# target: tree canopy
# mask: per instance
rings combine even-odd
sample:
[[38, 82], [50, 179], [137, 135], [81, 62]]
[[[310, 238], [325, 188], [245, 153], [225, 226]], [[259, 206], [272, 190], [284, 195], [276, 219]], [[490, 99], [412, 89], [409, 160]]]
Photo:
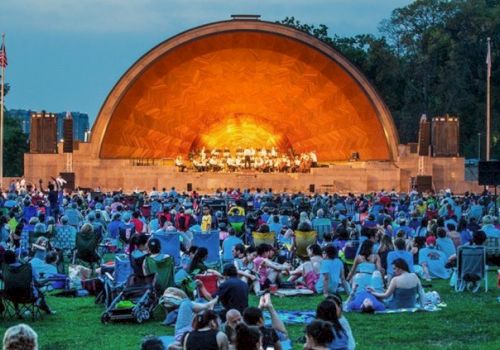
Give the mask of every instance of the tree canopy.
[[493, 61], [491, 86], [492, 96], [492, 157], [500, 158], [500, 88], [500, 65], [495, 61], [500, 55], [500, 23], [500, 0], [417, 0], [409, 5], [394, 10], [388, 19], [381, 22], [379, 35], [366, 34], [350, 37], [330, 36], [325, 25], [316, 26], [304, 24], [290, 16], [279, 22], [307, 32], [334, 47], [359, 67], [378, 90], [388, 105], [396, 123], [402, 143], [416, 142], [420, 115], [425, 114], [429, 117], [447, 114], [460, 117], [461, 126], [461, 153], [468, 157], [476, 157], [478, 150], [477, 133], [482, 132], [484, 146], [486, 103], [486, 39], [491, 36]]

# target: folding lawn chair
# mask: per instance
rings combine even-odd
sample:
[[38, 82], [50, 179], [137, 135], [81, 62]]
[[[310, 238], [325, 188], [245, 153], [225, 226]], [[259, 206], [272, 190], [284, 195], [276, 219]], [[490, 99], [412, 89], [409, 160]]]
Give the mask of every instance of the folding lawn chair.
[[317, 242], [317, 231], [295, 231], [294, 235], [295, 235], [294, 243], [295, 249], [295, 253], [299, 258], [303, 259], [308, 257], [307, 251], [307, 247]]
[[266, 233], [258, 232], [254, 231], [253, 233], [252, 231], [252, 235], [254, 246], [256, 247], [262, 244], [268, 244], [274, 247], [275, 246], [276, 238], [276, 233], [274, 232], [264, 232]]
[[473, 292], [479, 291], [481, 284], [481, 280], [484, 280], [485, 291], [488, 292], [488, 284], [486, 260], [486, 251], [484, 246], [462, 246], [458, 248], [457, 255], [456, 279], [455, 286], [455, 291], [461, 292], [467, 289]]
[[171, 232], [173, 233], [161, 234], [156, 234], [158, 233], [153, 234], [153, 237], [159, 239], [161, 243], [161, 253], [170, 255], [174, 260], [175, 266], [179, 265], [181, 261], [180, 254], [180, 240], [178, 232]]
[[38, 302], [41, 297], [41, 291], [35, 291], [34, 283], [31, 264], [27, 263], [17, 266], [4, 266], [2, 270], [3, 274], [4, 289], [1, 294], [5, 308], [3, 314], [4, 318], [21, 318], [28, 313], [31, 315], [33, 322], [39, 315], [41, 318], [42, 314]]
[[208, 255], [206, 263], [209, 266], [221, 265], [220, 249], [219, 236], [219, 231], [214, 230], [209, 233], [194, 233], [193, 238], [192, 245], [199, 247], [205, 247], [208, 251]]
[[331, 233], [333, 232], [332, 223], [330, 219], [328, 218], [317, 218], [313, 220], [312, 221], [313, 230], [317, 232], [318, 234], [318, 240], [322, 240], [325, 233]]

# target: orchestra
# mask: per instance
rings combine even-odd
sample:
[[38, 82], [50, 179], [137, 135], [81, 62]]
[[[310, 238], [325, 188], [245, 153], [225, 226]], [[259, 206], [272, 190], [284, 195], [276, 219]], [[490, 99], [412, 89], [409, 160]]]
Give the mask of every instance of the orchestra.
[[[210, 151], [204, 148], [192, 154], [190, 158], [193, 170], [200, 172], [235, 172], [244, 170], [249, 171], [249, 170], [268, 173], [281, 172], [287, 172], [302, 173], [309, 172], [312, 167], [317, 167], [317, 157], [315, 151], [298, 154], [292, 154], [281, 153], [273, 147], [271, 149], [237, 148], [234, 154], [228, 149], [214, 149]], [[182, 156], [177, 156], [175, 160], [175, 165], [181, 173], [187, 168]]]

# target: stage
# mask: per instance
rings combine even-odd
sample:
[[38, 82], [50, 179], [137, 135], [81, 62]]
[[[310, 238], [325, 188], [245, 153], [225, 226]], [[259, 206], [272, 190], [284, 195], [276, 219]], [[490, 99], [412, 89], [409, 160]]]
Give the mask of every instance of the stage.
[[[464, 180], [465, 171], [464, 158], [450, 158], [420, 157], [407, 151], [408, 147], [400, 146], [400, 158], [396, 161], [322, 162], [323, 167], [312, 168], [309, 173], [264, 173], [246, 170], [234, 173], [212, 172], [196, 172], [192, 170], [180, 173], [171, 161], [158, 162], [154, 165], [136, 165], [138, 160], [122, 159], [97, 159], [91, 156], [90, 143], [80, 143], [78, 149], [71, 155], [76, 186], [95, 189], [98, 185], [104, 192], [121, 189], [125, 191], [160, 189], [174, 187], [181, 191], [190, 189], [209, 194], [220, 188], [239, 188], [244, 189], [271, 188], [275, 191], [330, 192], [346, 193], [351, 192], [362, 193], [370, 191], [388, 190], [409, 191], [411, 178], [417, 176], [419, 159], [424, 165], [423, 171], [433, 177], [433, 185], [436, 190], [449, 188], [457, 193], [482, 190], [475, 182]], [[35, 183], [40, 179], [47, 181], [61, 172], [67, 171], [68, 154], [62, 153], [62, 144], [59, 144], [59, 154], [25, 154], [25, 176], [28, 181]]]

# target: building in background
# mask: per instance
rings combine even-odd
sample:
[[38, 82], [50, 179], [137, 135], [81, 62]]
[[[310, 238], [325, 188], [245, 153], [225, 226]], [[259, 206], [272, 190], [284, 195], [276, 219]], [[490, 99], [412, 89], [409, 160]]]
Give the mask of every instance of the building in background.
[[[89, 119], [88, 114], [84, 113], [76, 112], [71, 112], [73, 120], [73, 137], [75, 141], [85, 142], [85, 134], [90, 130], [89, 123]], [[20, 120], [23, 132], [29, 136], [31, 132], [31, 115], [37, 111], [17, 109], [12, 109], [8, 111], [8, 115], [13, 118]], [[60, 140], [64, 138], [63, 127], [63, 121], [66, 115], [66, 112], [56, 113], [57, 119], [57, 139]]]

